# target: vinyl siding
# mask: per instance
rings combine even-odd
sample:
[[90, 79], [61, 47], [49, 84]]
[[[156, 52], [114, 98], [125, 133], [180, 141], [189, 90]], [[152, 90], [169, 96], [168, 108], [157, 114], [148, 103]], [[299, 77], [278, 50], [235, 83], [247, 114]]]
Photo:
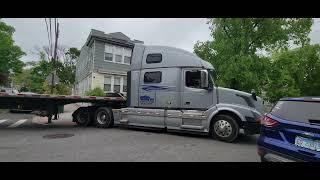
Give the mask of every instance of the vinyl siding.
[[92, 58], [89, 57], [90, 52], [91, 48], [86, 46], [83, 46], [81, 50], [80, 55], [76, 64], [76, 81], [79, 82], [83, 80], [85, 78], [91, 73], [92, 67]]
[[[130, 65], [118, 63], [110, 62], [104, 60], [105, 44], [104, 42], [95, 40], [94, 43], [95, 50], [94, 55], [94, 71], [97, 72], [100, 70], [104, 71], [121, 72], [125, 72], [129, 71], [130, 67]], [[117, 53], [119, 53], [118, 51]]]

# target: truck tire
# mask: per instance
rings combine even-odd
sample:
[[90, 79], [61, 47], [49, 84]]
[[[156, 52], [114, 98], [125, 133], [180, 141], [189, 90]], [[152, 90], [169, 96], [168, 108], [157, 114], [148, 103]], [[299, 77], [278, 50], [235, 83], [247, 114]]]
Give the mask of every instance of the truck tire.
[[111, 128], [113, 126], [114, 122], [113, 116], [112, 114], [112, 110], [108, 108], [104, 107], [101, 107], [97, 109], [94, 116], [94, 119], [96, 127], [103, 128]]
[[92, 119], [90, 117], [90, 112], [88, 108], [79, 108], [75, 114], [75, 121], [79, 126], [83, 126], [85, 127], [90, 125]]
[[227, 142], [230, 143], [232, 142], [238, 137], [239, 133], [239, 126], [235, 119], [231, 116], [230, 115], [226, 115], [220, 114], [222, 115], [217, 115], [212, 121], [210, 125], [210, 136], [221, 141]]

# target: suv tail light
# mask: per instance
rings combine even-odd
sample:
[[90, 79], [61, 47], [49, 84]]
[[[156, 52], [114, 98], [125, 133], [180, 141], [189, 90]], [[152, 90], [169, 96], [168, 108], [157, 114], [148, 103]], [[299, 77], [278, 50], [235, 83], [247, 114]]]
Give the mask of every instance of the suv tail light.
[[262, 117], [260, 122], [262, 126], [263, 125], [269, 127], [273, 127], [277, 125], [278, 123], [279, 122], [267, 116], [264, 116], [263, 119]]

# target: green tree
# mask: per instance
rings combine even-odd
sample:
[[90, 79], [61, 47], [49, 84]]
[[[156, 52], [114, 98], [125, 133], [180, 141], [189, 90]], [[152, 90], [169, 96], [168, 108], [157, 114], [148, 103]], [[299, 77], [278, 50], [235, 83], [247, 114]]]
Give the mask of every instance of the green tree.
[[[71, 92], [71, 88], [66, 85], [62, 83], [61, 83], [57, 84], [57, 85], [53, 87], [53, 94], [66, 95], [70, 94]], [[48, 94], [50, 94], [51, 93], [51, 89], [50, 85], [46, 82], [45, 83], [44, 81], [42, 85], [43, 93]]]
[[64, 60], [63, 60], [64, 62], [60, 72], [59, 73], [60, 80], [65, 84], [71, 88], [73, 85], [74, 87], [75, 80], [76, 62], [78, 58], [80, 55], [80, 50], [74, 47], [70, 48], [69, 48], [67, 52], [65, 52]]
[[53, 94], [71, 94], [71, 89], [74, 83], [75, 79], [75, 62], [79, 54], [76, 48], [70, 48], [66, 53], [65, 51], [65, 56], [59, 56], [64, 59], [58, 59], [58, 61], [52, 61], [48, 58], [48, 54], [45, 47], [41, 50], [37, 50], [39, 51], [40, 61], [34, 61], [26, 63], [30, 66], [30, 69], [24, 69], [22, 74], [14, 77], [15, 83], [20, 85], [22, 87], [31, 91], [39, 93], [51, 93], [51, 89], [49, 84], [46, 80], [47, 76], [51, 74], [53, 70], [55, 70], [60, 80], [60, 84], [53, 86]]
[[268, 81], [267, 88], [270, 91], [267, 91], [267, 96], [269, 101], [274, 102], [283, 97], [294, 96], [320, 96], [319, 88], [320, 90], [320, 44], [315, 45], [307, 45], [303, 47], [290, 50], [283, 50], [273, 54], [271, 68]]
[[270, 71], [270, 60], [267, 55], [276, 50], [281, 49], [287, 49], [293, 45], [298, 46], [303, 46], [309, 43], [308, 35], [311, 30], [312, 22], [312, 18], [300, 18], [296, 19], [280, 18], [215, 18], [209, 20], [207, 24], [210, 24], [211, 34], [213, 39], [205, 42], [197, 42], [194, 47], [194, 51], [199, 57], [212, 63], [216, 69], [218, 74], [218, 79], [217, 81], [219, 85], [249, 92], [253, 89], [260, 94], [268, 82], [268, 75]]
[[21, 72], [24, 65], [24, 63], [19, 59], [25, 54], [21, 49], [20, 47], [14, 44], [14, 41], [12, 37], [15, 30], [12, 26], [10, 26], [5, 23], [0, 19], [0, 84], [3, 84], [7, 82], [9, 74], [12, 73], [19, 73]]
[[19, 90], [23, 92], [30, 91], [31, 91], [32, 87], [33, 83], [34, 84], [31, 79], [31, 69], [23, 69], [21, 73], [17, 74], [12, 77], [13, 84], [19, 88]]
[[70, 86], [74, 85], [75, 81], [76, 62], [76, 61], [80, 55], [80, 50], [74, 47], [71, 48], [70, 47], [66, 53], [65, 52], [65, 57], [62, 71], [60, 72], [61, 74], [62, 81], [64, 81], [64, 83]]
[[69, 49], [65, 54], [70, 57], [71, 62], [73, 62], [70, 64], [75, 65], [75, 61], [80, 55], [80, 53], [81, 51], [74, 47], [70, 48]]

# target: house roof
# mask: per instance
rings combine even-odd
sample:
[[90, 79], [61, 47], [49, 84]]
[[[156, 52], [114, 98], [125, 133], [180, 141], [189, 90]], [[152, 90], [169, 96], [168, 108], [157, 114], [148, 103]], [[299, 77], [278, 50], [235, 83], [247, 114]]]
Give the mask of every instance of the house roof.
[[131, 41], [130, 38], [121, 32], [116, 32], [107, 34], [108, 35], [112, 37], [112, 38], [126, 40], [127, 41]]
[[132, 40], [127, 36], [121, 32], [116, 32], [107, 34], [102, 31], [91, 29], [91, 31], [87, 39], [86, 46], [90, 46], [90, 45], [93, 41], [91, 40], [95, 39], [99, 39], [99, 40], [113, 44], [119, 45], [122, 46], [131, 47], [135, 44], [134, 43], [140, 42], [138, 43], [143, 43], [143, 41], [133, 40]]

